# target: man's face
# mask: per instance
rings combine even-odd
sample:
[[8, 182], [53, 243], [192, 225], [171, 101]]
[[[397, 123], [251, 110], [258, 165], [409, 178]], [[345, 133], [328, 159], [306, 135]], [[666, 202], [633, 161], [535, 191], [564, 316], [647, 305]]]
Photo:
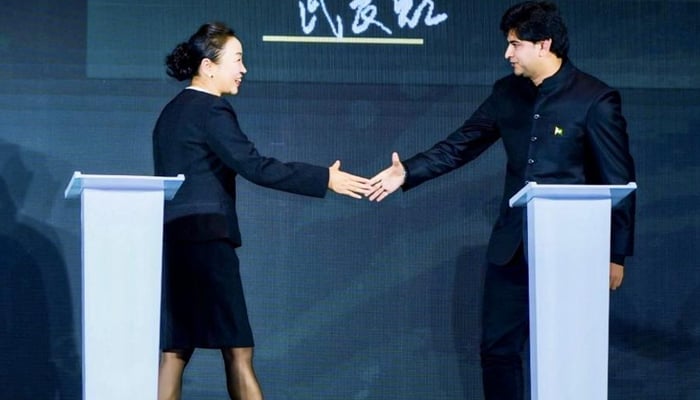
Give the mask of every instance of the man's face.
[[507, 39], [508, 45], [504, 55], [513, 68], [513, 71], [515, 75], [529, 78], [533, 80], [538, 76], [541, 63], [542, 42], [536, 43], [519, 39], [512, 29], [508, 34]]

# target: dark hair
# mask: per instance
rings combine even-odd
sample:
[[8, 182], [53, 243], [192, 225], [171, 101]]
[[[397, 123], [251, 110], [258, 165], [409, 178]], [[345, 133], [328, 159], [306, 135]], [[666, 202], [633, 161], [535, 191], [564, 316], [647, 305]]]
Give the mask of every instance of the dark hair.
[[205, 57], [215, 62], [218, 60], [221, 51], [227, 40], [231, 37], [235, 37], [234, 31], [223, 23], [215, 22], [202, 25], [189, 39], [189, 41], [178, 44], [165, 59], [166, 73], [179, 81], [190, 79], [197, 75], [200, 63]]
[[560, 58], [566, 59], [568, 55], [569, 45], [567, 30], [562, 18], [559, 13], [556, 5], [550, 2], [540, 1], [527, 1], [515, 5], [509, 8], [504, 14], [501, 20], [500, 29], [506, 37], [512, 29], [519, 39], [534, 42], [551, 39], [552, 42], [550, 50]]

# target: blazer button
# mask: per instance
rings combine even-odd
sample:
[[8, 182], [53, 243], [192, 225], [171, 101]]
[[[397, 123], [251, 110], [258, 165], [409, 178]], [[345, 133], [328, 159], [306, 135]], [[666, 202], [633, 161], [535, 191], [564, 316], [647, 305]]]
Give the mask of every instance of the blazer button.
[[538, 119], [540, 119], [540, 114], [534, 114], [533, 118], [537, 120]]
[[528, 159], [528, 164], [534, 164], [535, 162], [535, 160], [533, 159]]
[[534, 142], [538, 140], [538, 137], [534, 136], [533, 136], [530, 138], [531, 142]]

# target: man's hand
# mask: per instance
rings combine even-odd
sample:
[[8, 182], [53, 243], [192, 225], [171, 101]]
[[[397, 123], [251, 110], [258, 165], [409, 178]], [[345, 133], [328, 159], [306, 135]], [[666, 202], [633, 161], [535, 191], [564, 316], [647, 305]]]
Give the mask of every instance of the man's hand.
[[395, 151], [392, 155], [392, 164], [387, 168], [376, 175], [370, 180], [371, 190], [369, 196], [369, 200], [379, 202], [398, 189], [404, 183], [406, 174], [403, 164], [400, 161], [399, 156]]
[[621, 286], [623, 280], [624, 272], [624, 266], [610, 262], [610, 289], [615, 290]]

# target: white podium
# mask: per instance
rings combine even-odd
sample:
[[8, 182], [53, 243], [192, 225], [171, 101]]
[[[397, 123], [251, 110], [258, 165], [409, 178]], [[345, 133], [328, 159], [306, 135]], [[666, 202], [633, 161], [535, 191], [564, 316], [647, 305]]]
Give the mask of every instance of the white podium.
[[608, 364], [609, 283], [611, 207], [637, 188], [635, 182], [624, 185], [541, 185], [529, 183], [510, 199], [510, 207], [527, 207], [527, 244], [529, 272], [531, 398], [535, 400], [607, 400]]
[[113, 175], [86, 175], [75, 171], [65, 191], [65, 198], [81, 197], [82, 243], [82, 322], [83, 400], [153, 400], [157, 398], [157, 380], [158, 374], [162, 257], [163, 201], [172, 198], [184, 180], [184, 176], [165, 177]]

